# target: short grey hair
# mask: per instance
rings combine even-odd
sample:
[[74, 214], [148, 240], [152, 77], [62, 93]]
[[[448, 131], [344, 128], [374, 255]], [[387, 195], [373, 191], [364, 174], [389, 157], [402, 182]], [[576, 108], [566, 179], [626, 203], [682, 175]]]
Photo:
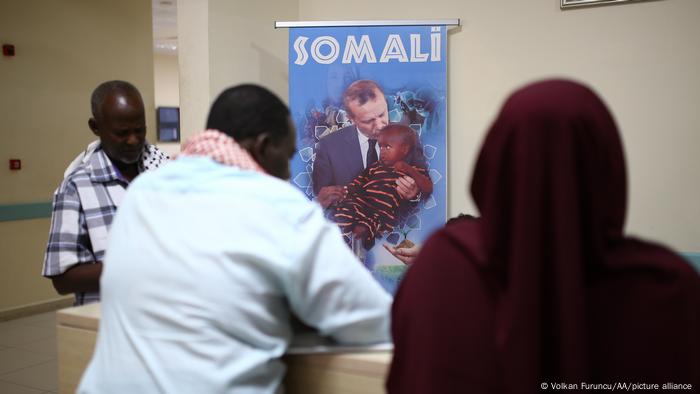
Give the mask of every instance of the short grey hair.
[[114, 92], [121, 92], [129, 94], [135, 94], [142, 102], [143, 100], [139, 91], [134, 85], [128, 82], [120, 80], [105, 81], [95, 88], [91, 96], [91, 110], [93, 118], [98, 118], [103, 102], [107, 96]]

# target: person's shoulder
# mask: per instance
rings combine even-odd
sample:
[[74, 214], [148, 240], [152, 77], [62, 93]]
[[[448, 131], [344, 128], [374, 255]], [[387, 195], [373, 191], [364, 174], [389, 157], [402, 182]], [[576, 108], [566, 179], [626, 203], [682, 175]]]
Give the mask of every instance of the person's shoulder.
[[289, 181], [280, 179], [266, 174], [260, 174], [257, 181], [265, 185], [263, 189], [269, 188], [269, 190], [277, 192], [280, 199], [294, 203], [305, 205], [308, 203], [311, 204], [311, 202], [303, 192]]
[[433, 243], [438, 244], [440, 249], [451, 249], [457, 254], [461, 255], [475, 263], [484, 264], [486, 259], [485, 252], [479, 231], [478, 219], [473, 220], [463, 220], [456, 222], [451, 222], [437, 231], [429, 238]]
[[613, 249], [611, 257], [615, 264], [623, 268], [631, 268], [643, 270], [653, 270], [663, 274], [664, 276], [691, 283], [696, 287], [700, 286], [700, 275], [696, 269], [683, 257], [665, 245], [652, 241], [630, 237]]
[[79, 187], [84, 186], [88, 186], [92, 185], [92, 181], [90, 175], [90, 170], [86, 163], [82, 163], [74, 168], [60, 183], [55, 193], [64, 193], [74, 191]]
[[88, 168], [87, 168], [85, 162], [73, 168], [64, 178], [62, 182], [63, 183], [69, 182], [73, 182], [78, 179], [89, 178], [90, 173]]
[[144, 157], [144, 163], [143, 163], [147, 170], [157, 168], [169, 162], [171, 158], [168, 154], [161, 150], [155, 145], [151, 144], [146, 144], [144, 149], [145, 151], [146, 157]]
[[197, 156], [182, 156], [175, 160], [171, 160], [156, 171], [145, 172], [139, 175], [130, 186], [130, 190], [150, 189], [164, 191], [185, 191], [189, 193], [235, 193], [241, 197], [255, 196], [257, 198], [267, 198], [272, 195], [297, 198], [305, 198], [303, 194], [288, 182], [260, 172], [248, 170], [242, 170], [238, 168], [221, 164], [207, 157]]
[[107, 181], [116, 177], [114, 167], [111, 160], [102, 148], [98, 146], [84, 161], [84, 162], [77, 166], [76, 169], [66, 178], [73, 178], [77, 185], [85, 186]]
[[[475, 280], [488, 272], [485, 255], [476, 228], [472, 223], [465, 222], [446, 226], [434, 232], [421, 247], [418, 255], [413, 262], [406, 278], [410, 275], [421, 280], [433, 283], [439, 282], [446, 286], [448, 282], [453, 284], [467, 277], [471, 280]], [[416, 287], [416, 280], [412, 280], [413, 286]]]
[[160, 149], [154, 144], [147, 143], [143, 146], [145, 146], [145, 150], [150, 153], [163, 155], [163, 157], [169, 158], [169, 157], [165, 152]]
[[356, 129], [355, 125], [349, 125], [325, 136], [318, 141], [321, 146], [330, 145], [334, 145], [339, 143], [342, 141], [346, 140], [355, 133], [356, 133]]
[[[176, 189], [187, 188], [190, 183], [196, 184], [198, 175], [208, 174], [211, 170], [210, 160], [202, 157], [191, 156], [185, 156], [181, 157], [177, 160], [172, 160], [166, 155], [166, 159], [157, 162], [157, 165], [142, 172], [130, 183], [129, 188], [130, 192], [142, 190], [157, 189]], [[151, 171], [157, 167], [159, 171]]]
[[87, 178], [89, 179], [95, 172], [106, 171], [112, 165], [111, 161], [99, 144], [95, 146], [91, 144], [85, 152], [83, 152], [81, 161], [77, 164], [72, 163], [70, 171], [65, 175], [64, 179], [81, 180]]
[[303, 221], [310, 215], [318, 214], [322, 217], [322, 212], [318, 203], [309, 199], [305, 193], [289, 181], [279, 179], [269, 175], [263, 174], [258, 174], [254, 181], [256, 185], [255, 190], [254, 198], [260, 201], [264, 201], [266, 205], [278, 215], [293, 223]]

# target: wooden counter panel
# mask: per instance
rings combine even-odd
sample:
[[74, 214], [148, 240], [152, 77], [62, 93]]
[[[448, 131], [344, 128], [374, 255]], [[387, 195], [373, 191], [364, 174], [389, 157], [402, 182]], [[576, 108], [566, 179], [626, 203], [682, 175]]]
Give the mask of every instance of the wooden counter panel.
[[[283, 384], [287, 393], [292, 394], [300, 393], [309, 394], [362, 394], [385, 393], [384, 384], [392, 356], [392, 351], [370, 351], [366, 352], [338, 352], [286, 355], [283, 359], [288, 368]], [[74, 393], [92, 356], [95, 346], [100, 317], [100, 303], [60, 310], [57, 314], [57, 326], [59, 377], [59, 393]]]
[[98, 329], [101, 314], [100, 303], [93, 303], [87, 305], [59, 310], [56, 315], [58, 325], [74, 327], [93, 331], [97, 331]]
[[75, 393], [83, 373], [87, 366], [92, 356], [96, 341], [97, 332], [92, 330], [87, 330], [59, 325], [57, 327], [58, 357], [58, 363], [59, 393]]
[[288, 369], [283, 383], [288, 394], [323, 394], [327, 393], [340, 394], [361, 394], [384, 393], [384, 384], [392, 356], [390, 351], [373, 353], [336, 353], [324, 354], [290, 355], [283, 357]]

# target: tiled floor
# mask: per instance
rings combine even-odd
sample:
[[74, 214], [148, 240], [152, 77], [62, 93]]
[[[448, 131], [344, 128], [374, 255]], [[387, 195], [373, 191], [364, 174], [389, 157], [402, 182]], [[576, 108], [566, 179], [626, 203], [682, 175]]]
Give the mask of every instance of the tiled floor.
[[55, 312], [41, 314], [0, 323], [0, 394], [30, 394], [53, 393], [58, 392], [56, 329]]

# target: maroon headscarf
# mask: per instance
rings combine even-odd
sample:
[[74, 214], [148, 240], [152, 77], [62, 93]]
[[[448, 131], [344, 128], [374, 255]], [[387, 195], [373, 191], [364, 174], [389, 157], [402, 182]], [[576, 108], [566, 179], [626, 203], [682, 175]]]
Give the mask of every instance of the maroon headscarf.
[[[601, 100], [588, 87], [566, 80], [550, 80], [529, 85], [510, 96], [486, 137], [473, 175], [472, 194], [482, 218], [449, 225], [429, 239], [398, 291], [393, 309], [394, 360], [387, 386], [390, 392], [534, 392], [551, 383], [593, 383], [631, 382], [638, 383], [692, 383], [697, 388], [700, 371], [700, 277], [684, 260], [661, 246], [624, 237], [623, 232], [626, 207], [626, 177], [622, 144], [613, 119]], [[430, 367], [431, 361], [442, 366], [443, 371]]]

